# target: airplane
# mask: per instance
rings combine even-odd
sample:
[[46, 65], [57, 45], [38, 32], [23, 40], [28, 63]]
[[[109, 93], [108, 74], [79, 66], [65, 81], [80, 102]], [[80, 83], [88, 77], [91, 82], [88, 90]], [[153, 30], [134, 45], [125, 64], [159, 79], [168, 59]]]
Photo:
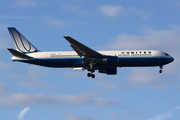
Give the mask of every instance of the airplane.
[[75, 70], [86, 70], [90, 72], [86, 74], [89, 77], [95, 78], [95, 74], [93, 74], [97, 69], [99, 73], [104, 73], [108, 75], [116, 75], [117, 73], [117, 68], [120, 67], [152, 67], [159, 66], [160, 68], [159, 73], [162, 73], [163, 66], [170, 63], [174, 61], [174, 60], [175, 59], [165, 52], [153, 50], [134, 50], [112, 51], [96, 51], [88, 47], [74, 39], [69, 36], [63, 36], [70, 44], [74, 51], [67, 51], [47, 52], [43, 52], [39, 50], [24, 37], [16, 28], [12, 27], [8, 27], [8, 29], [16, 49], [17, 50], [10, 48], [6, 48], [15, 56], [11, 57], [12, 61], [16, 61], [31, 64], [48, 67], [59, 68], [72, 68]]

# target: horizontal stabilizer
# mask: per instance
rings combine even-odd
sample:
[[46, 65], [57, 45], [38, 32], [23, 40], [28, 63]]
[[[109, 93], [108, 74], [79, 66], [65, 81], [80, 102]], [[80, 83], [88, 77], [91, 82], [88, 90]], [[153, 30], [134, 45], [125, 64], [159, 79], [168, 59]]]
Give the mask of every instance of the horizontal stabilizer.
[[14, 56], [25, 59], [30, 59], [34, 57], [31, 57], [22, 53], [11, 48], [8, 48], [8, 49]]

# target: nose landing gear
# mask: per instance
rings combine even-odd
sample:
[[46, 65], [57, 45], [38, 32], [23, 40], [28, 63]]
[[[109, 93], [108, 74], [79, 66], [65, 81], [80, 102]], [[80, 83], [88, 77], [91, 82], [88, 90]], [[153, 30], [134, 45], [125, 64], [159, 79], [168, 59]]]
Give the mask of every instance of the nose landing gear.
[[163, 66], [159, 66], [160, 68], [159, 73], [162, 73]]

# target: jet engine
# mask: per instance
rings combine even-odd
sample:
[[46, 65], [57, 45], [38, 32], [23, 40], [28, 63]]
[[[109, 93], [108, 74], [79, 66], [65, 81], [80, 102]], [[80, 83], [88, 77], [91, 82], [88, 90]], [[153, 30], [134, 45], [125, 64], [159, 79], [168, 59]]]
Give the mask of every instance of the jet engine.
[[117, 73], [117, 67], [107, 67], [109, 68], [105, 68], [99, 69], [99, 73], [106, 73], [108, 75], [116, 75]]

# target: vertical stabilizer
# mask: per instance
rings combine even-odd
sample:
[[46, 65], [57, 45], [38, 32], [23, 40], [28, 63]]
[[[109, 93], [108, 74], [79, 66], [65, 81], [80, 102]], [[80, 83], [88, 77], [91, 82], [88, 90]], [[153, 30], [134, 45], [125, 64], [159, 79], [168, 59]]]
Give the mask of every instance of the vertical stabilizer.
[[28, 53], [38, 52], [39, 50], [32, 45], [18, 30], [15, 29], [17, 28], [12, 27], [8, 27], [9, 32], [14, 43], [16, 50], [25, 54]]

